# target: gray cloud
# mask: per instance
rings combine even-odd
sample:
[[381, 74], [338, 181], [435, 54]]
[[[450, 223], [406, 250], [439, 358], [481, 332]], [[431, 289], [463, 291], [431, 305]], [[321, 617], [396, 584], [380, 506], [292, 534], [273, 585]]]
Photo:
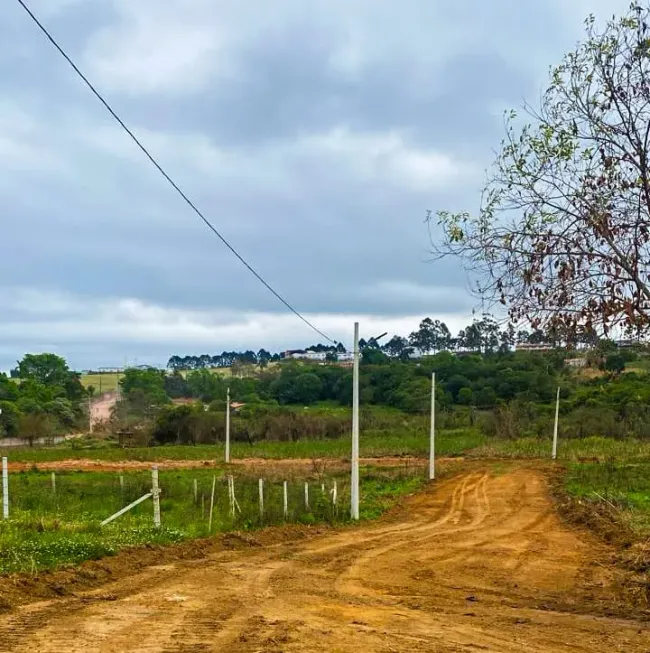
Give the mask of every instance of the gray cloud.
[[[453, 261], [429, 263], [429, 240], [423, 220], [426, 208], [476, 208], [485, 167], [501, 135], [501, 112], [526, 97], [534, 102], [548, 69], [580, 36], [583, 13], [612, 8], [611, 3], [583, 0], [569, 10], [564, 2], [461, 2], [278, 0], [271, 11], [259, 0], [221, 5], [204, 0], [157, 2], [150, 0], [33, 0], [33, 6], [170, 172], [238, 249], [296, 306], [341, 334], [355, 317], [409, 331], [423, 315], [445, 316], [453, 324], [469, 319], [472, 306], [464, 270]], [[23, 350], [49, 348], [70, 356], [80, 366], [114, 363], [126, 354], [164, 360], [171, 351], [307, 344], [317, 339], [257, 283], [168, 188], [13, 3], [0, 7], [0, 222], [0, 306], [3, 316], [0, 368], [8, 366]], [[51, 312], [53, 298], [63, 298], [55, 317]]]

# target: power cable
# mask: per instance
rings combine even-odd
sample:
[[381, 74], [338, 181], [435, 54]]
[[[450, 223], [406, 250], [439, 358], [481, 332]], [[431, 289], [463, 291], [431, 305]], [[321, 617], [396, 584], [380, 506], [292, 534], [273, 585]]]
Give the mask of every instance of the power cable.
[[331, 343], [337, 344], [337, 342], [328, 336], [314, 325], [295, 308], [266, 281], [244, 258], [213, 225], [174, 181], [132, 131], [119, 116], [49, 32], [23, 0], [16, 0], [46, 37], [120, 126], [126, 132], [157, 170], [182, 198], [204, 223], [221, 241], [242, 264], [290, 311], [317, 333]]

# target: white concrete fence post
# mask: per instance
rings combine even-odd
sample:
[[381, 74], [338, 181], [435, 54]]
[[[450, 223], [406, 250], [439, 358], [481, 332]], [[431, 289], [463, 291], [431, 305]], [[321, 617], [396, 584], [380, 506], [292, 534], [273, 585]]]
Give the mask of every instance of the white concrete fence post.
[[259, 508], [260, 518], [262, 519], [264, 516], [264, 482], [261, 477], [258, 481]]
[[436, 381], [435, 372], [432, 375], [431, 405], [430, 428], [429, 476], [429, 480], [435, 480], [435, 385]]
[[283, 510], [284, 518], [287, 519], [288, 517], [288, 485], [287, 481], [283, 481]]
[[236, 501], [235, 498], [234, 483], [234, 479], [232, 475], [228, 477], [228, 487], [229, 503], [230, 515], [234, 520], [235, 514], [235, 505]]
[[8, 474], [8, 462], [7, 457], [2, 457], [2, 476], [3, 498], [3, 518], [8, 520], [9, 516], [9, 497]]
[[308, 482], [305, 482], [304, 487], [304, 496], [305, 508], [306, 510], [310, 510], [309, 497], [309, 486]]
[[55, 496], [56, 492], [56, 476], [55, 472], [52, 472], [51, 475], [51, 482], [52, 492]]
[[560, 387], [557, 388], [556, 405], [554, 425], [553, 439], [552, 450], [552, 458], [554, 461], [557, 457], [558, 433], [559, 415], [560, 389]]
[[230, 464], [230, 388], [227, 389], [226, 410], [226, 423], [225, 446], [225, 463]]
[[151, 493], [153, 501], [153, 513], [154, 527], [159, 529], [161, 525], [160, 502], [160, 495], [159, 480], [158, 469], [155, 464], [152, 468], [152, 491]]
[[337, 482], [336, 479], [333, 483], [333, 487], [331, 492], [332, 494], [332, 504], [336, 509], [338, 496]]
[[193, 491], [194, 503], [197, 504], [198, 502], [198, 482], [196, 478], [193, 481]]
[[152, 497], [152, 491], [135, 500], [135, 501], [123, 508], [100, 523], [102, 527], [113, 521], [133, 508], [143, 502]]
[[241, 509], [238, 502], [236, 498], [234, 478], [232, 475], [230, 478], [231, 482], [232, 492], [232, 514], [234, 519], [235, 511], [239, 512], [241, 515]]

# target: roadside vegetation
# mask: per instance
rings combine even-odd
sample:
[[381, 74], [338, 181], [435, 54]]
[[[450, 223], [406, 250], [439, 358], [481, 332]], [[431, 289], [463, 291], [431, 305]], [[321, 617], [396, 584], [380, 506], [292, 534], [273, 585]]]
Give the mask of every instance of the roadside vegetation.
[[[349, 522], [349, 478], [343, 474], [328, 474], [316, 469], [308, 475], [296, 476], [268, 468], [264, 469], [264, 514], [260, 515], [258, 499], [258, 477], [238, 473], [233, 477], [237, 507], [231, 515], [225, 470], [169, 470], [160, 472], [162, 527], [153, 528], [151, 499], [102, 528], [100, 522], [124, 506], [150, 491], [152, 475], [148, 472], [125, 473], [89, 472], [57, 473], [54, 490], [50, 474], [29, 471], [11, 475], [11, 519], [0, 521], [0, 573], [32, 572], [59, 567], [114, 554], [123, 549], [135, 546], [168, 544], [221, 532], [249, 530], [288, 523], [311, 524], [344, 524]], [[410, 468], [380, 469], [362, 468], [361, 498], [361, 519], [377, 518], [401, 497], [418, 489], [424, 481], [423, 471]], [[288, 516], [283, 513], [283, 483], [288, 480]], [[211, 530], [210, 525], [210, 508], [213, 478], [217, 478]], [[309, 505], [305, 506], [304, 483], [309, 483]], [[338, 490], [335, 505], [332, 492], [335, 482]]]
[[645, 537], [650, 539], [650, 453], [642, 459], [631, 457], [627, 459], [621, 457], [617, 459], [611, 458], [605, 462], [573, 463], [568, 466], [566, 478], [566, 486], [569, 493], [587, 502], [607, 504], [624, 520], [625, 526]]
[[27, 442], [32, 443], [58, 435], [81, 430], [88, 424], [87, 401], [87, 392], [80, 382], [80, 374], [70, 370], [65, 360], [53, 354], [27, 354], [12, 372], [12, 378], [0, 373], [0, 437], [21, 437]]

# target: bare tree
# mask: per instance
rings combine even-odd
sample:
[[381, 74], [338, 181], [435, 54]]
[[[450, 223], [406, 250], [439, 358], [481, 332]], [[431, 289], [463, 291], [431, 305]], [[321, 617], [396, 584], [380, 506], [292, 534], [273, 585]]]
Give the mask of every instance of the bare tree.
[[506, 115], [506, 133], [482, 198], [481, 208], [476, 218], [466, 213], [436, 212], [444, 235], [442, 242], [433, 242], [437, 256], [460, 255], [476, 276], [476, 291], [486, 300], [505, 305], [513, 322], [528, 321], [533, 328], [554, 328], [568, 334], [609, 333], [614, 326], [641, 335], [650, 325], [650, 181], [648, 169], [650, 141], [650, 8], [634, 3], [625, 17], [610, 20], [600, 32], [593, 16], [585, 20], [586, 39], [551, 72], [551, 80], [538, 109], [525, 108], [531, 123], [520, 128], [514, 111]]

